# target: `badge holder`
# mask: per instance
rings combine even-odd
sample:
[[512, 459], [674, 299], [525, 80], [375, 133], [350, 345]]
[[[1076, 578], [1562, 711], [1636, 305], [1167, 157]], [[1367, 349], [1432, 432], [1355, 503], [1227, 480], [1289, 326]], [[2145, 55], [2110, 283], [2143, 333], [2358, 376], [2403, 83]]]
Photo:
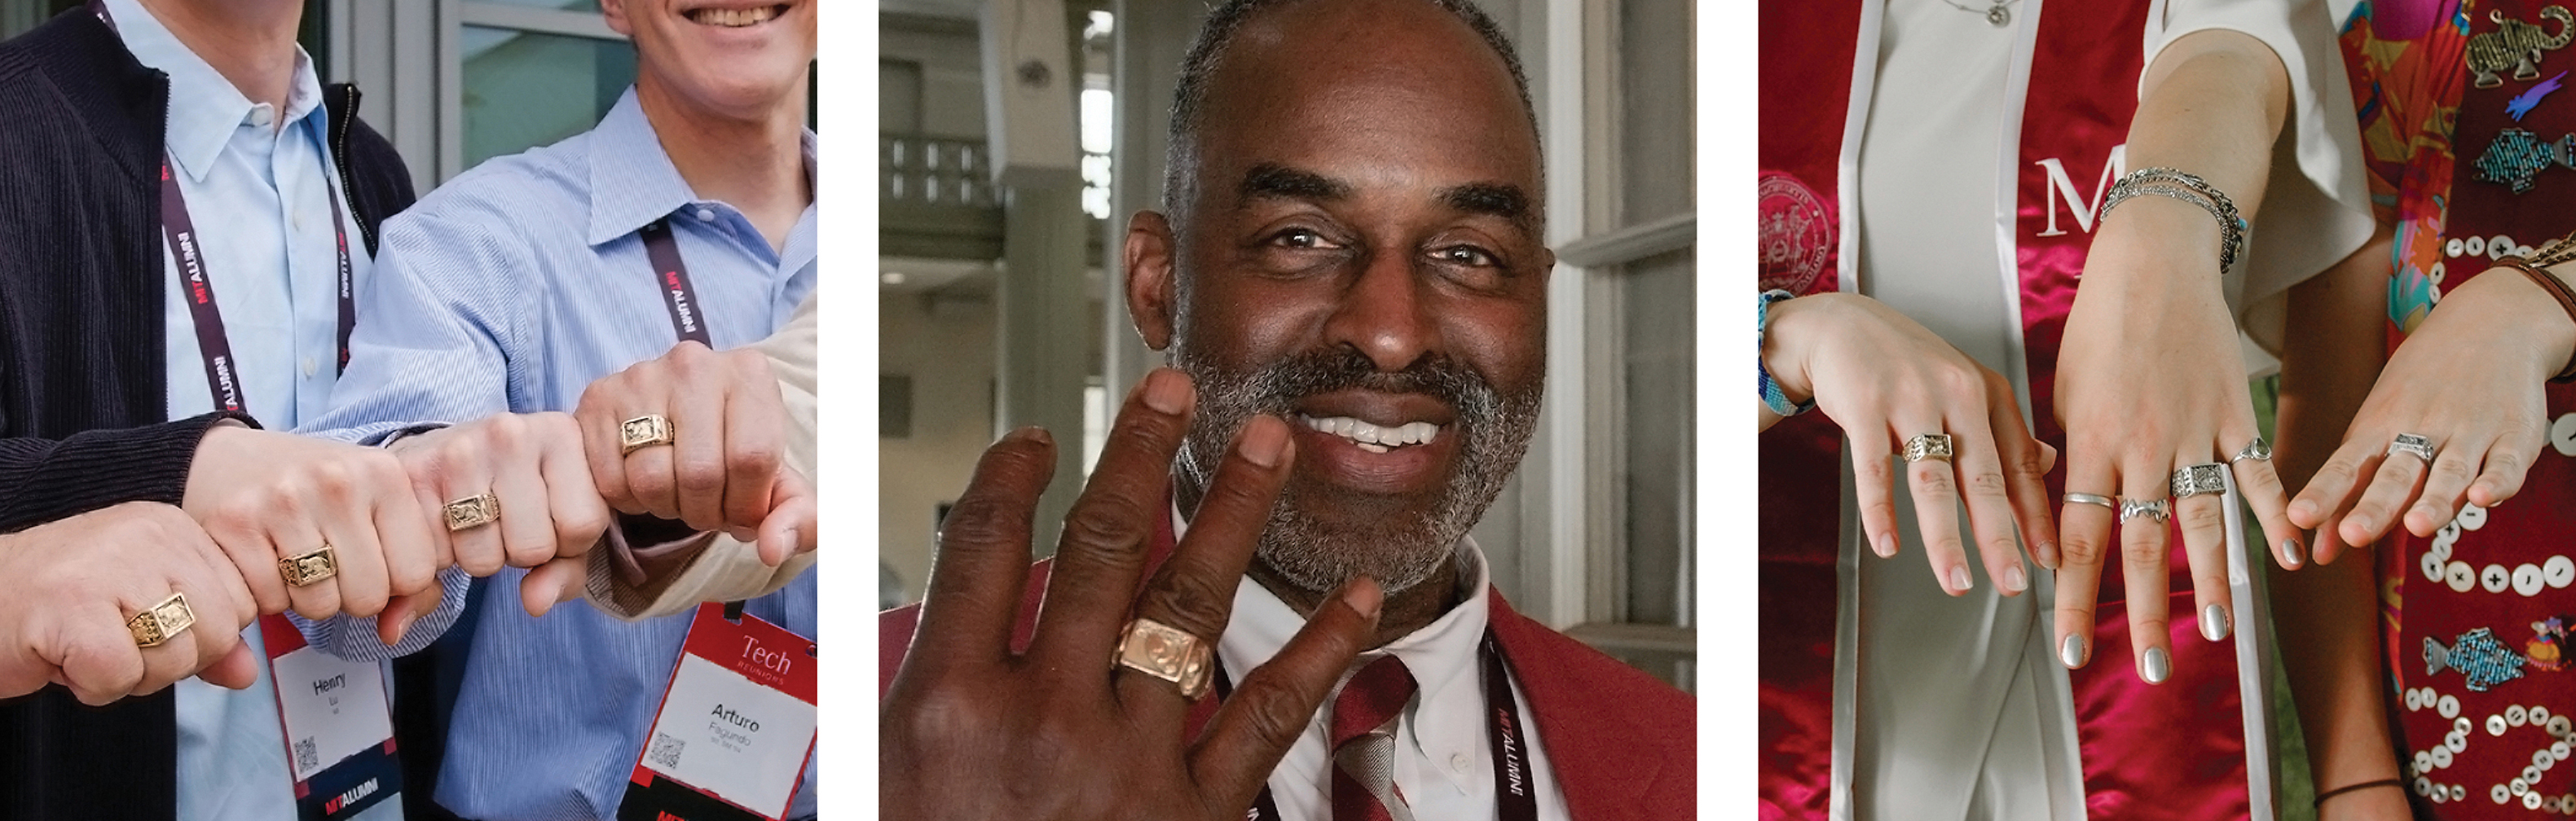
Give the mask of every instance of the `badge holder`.
[[739, 609], [708, 602], [699, 607], [645, 747], [640, 752], [617, 817], [621, 821], [777, 821], [786, 815], [816, 741], [816, 643], [756, 617], [737, 616]]
[[266, 615], [258, 620], [277, 699], [299, 821], [342, 821], [398, 795], [403, 786], [382, 670], [378, 663], [345, 661], [309, 646], [300, 630], [282, 615]]

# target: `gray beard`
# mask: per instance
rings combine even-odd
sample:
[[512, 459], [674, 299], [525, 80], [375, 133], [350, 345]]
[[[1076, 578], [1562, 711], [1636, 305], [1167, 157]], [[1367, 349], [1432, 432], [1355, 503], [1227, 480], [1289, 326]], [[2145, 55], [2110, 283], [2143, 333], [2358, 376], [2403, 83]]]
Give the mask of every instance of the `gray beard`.
[[1318, 595], [1332, 591], [1356, 576], [1369, 575], [1389, 595], [1419, 584], [1434, 574], [1501, 491], [1525, 453], [1535, 427], [1542, 389], [1503, 395], [1475, 373], [1440, 360], [1397, 374], [1377, 373], [1358, 352], [1301, 355], [1256, 371], [1237, 373], [1193, 357], [1181, 346], [1175, 346], [1170, 361], [1194, 380], [1198, 396], [1197, 410], [1177, 461], [1185, 481], [1204, 493], [1236, 434], [1254, 415], [1268, 413], [1289, 421], [1293, 404], [1307, 396], [1359, 385], [1429, 394], [1453, 408], [1456, 420], [1442, 435], [1461, 437], [1459, 465], [1426, 518], [1380, 517], [1363, 524], [1334, 525], [1307, 513], [1321, 500], [1307, 499], [1293, 483], [1280, 495], [1257, 545], [1256, 558], [1296, 587]]

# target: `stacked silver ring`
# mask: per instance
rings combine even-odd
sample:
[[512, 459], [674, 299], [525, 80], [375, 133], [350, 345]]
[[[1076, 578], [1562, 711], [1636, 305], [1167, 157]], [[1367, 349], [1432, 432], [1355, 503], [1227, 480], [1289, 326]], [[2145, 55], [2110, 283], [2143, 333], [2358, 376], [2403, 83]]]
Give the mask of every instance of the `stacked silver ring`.
[[2120, 509], [2119, 500], [2115, 497], [2077, 492], [2068, 492], [2062, 495], [2063, 502], [2073, 504], [2087, 504], [2101, 506], [2116, 511]]
[[2170, 476], [2169, 483], [2172, 498], [2179, 499], [2199, 495], [2225, 493], [2225, 465], [2218, 463], [2204, 463], [2185, 466], [2177, 470]]
[[2400, 433], [2396, 435], [2385, 454], [2394, 456], [2399, 453], [2405, 453], [2416, 456], [2429, 464], [2435, 460], [2435, 453], [2430, 438], [2417, 434]]
[[2123, 498], [2120, 503], [2119, 521], [2125, 523], [2131, 519], [2143, 517], [2152, 519], [2161, 524], [2170, 521], [2171, 509], [2169, 500], [2140, 500]]

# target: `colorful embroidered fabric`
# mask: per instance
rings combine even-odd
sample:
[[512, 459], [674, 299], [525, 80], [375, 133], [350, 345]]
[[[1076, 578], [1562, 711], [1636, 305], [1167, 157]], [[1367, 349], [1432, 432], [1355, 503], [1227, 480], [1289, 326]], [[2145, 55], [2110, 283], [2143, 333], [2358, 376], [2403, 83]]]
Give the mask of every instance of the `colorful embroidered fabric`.
[[[2551, 437], [2526, 476], [2522, 493], [2493, 510], [2469, 508], [2429, 539], [2394, 531], [2377, 549], [2383, 648], [2391, 692], [2402, 695], [2391, 728], [2418, 817], [2450, 821], [2576, 814], [2576, 723], [2576, 680], [2565, 671], [2568, 615], [2576, 606], [2576, 496], [2576, 388], [2553, 385], [2547, 390]], [[2376, 217], [2394, 230], [2389, 306], [2391, 349], [2436, 309], [2444, 293], [2490, 271], [2495, 257], [2522, 252], [2576, 229], [2576, 140], [2576, 93], [2560, 92], [2576, 62], [2576, 19], [2558, 0], [2363, 0], [2340, 34], [2354, 94]]]

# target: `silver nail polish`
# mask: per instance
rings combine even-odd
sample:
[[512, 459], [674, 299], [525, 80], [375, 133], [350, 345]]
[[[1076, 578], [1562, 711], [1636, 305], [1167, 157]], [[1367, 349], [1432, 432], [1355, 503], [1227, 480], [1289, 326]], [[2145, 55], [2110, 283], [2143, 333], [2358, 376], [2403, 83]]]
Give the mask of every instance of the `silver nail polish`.
[[2169, 677], [2171, 664], [2169, 654], [2166, 649], [2160, 647], [2147, 649], [2141, 668], [2142, 679], [2151, 684], [2159, 684]]
[[2200, 628], [2204, 637], [2211, 642], [2221, 641], [2229, 635], [2232, 626], [2229, 612], [2224, 606], [2214, 603], [2204, 607], [2200, 615]]
[[2297, 538], [2288, 538], [2283, 541], [2283, 553], [2290, 567], [2295, 568], [2306, 564], [2306, 558], [2302, 550], [2302, 543]]
[[2065, 637], [2061, 644], [2060, 652], [2063, 665], [2070, 669], [2080, 668], [2086, 660], [2085, 653], [2086, 649], [2084, 637], [2076, 634], [2070, 634]]

